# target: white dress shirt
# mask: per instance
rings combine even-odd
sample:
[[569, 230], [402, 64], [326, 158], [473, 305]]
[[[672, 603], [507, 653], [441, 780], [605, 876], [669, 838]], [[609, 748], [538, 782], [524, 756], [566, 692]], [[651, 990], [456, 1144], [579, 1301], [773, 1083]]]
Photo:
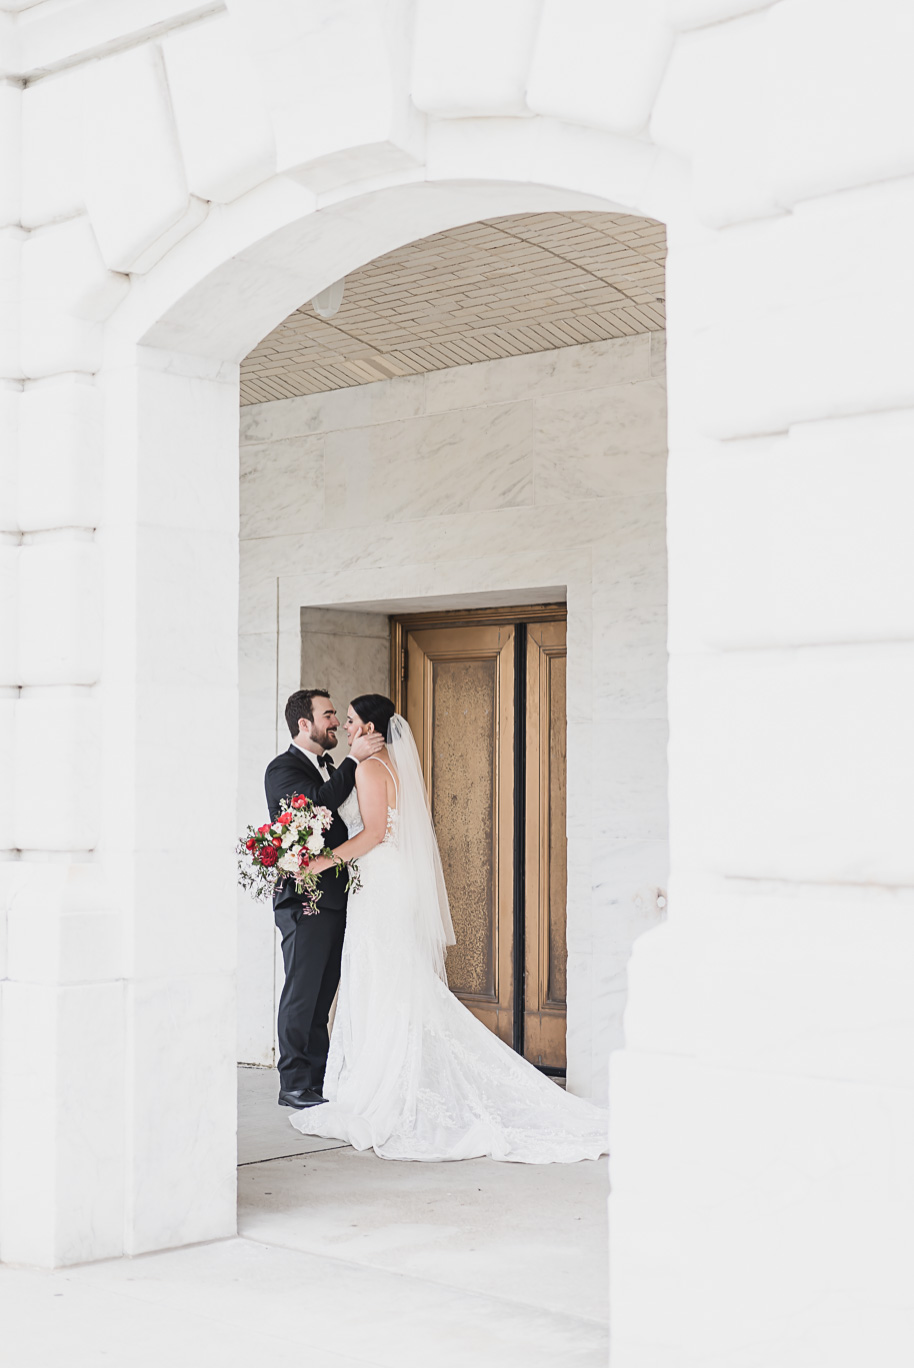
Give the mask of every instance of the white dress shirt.
[[[294, 740], [290, 743], [310, 760], [318, 770], [319, 774], [326, 780], [329, 776], [329, 771], [321, 766], [321, 758], [314, 753], [305, 749], [300, 746]], [[352, 759], [355, 764], [359, 763], [352, 755], [343, 758]]]

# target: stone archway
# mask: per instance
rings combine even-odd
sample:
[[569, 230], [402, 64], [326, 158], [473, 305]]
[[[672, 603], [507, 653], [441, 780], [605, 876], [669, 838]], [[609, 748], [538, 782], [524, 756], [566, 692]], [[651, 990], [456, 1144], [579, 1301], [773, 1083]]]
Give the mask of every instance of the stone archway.
[[[154, 854], [162, 882], [136, 879], [128, 1016], [135, 1013], [127, 1071], [157, 1082], [138, 1093], [128, 1175], [129, 1253], [228, 1234], [234, 1229], [232, 1128], [233, 1082], [231, 959], [223, 909], [232, 904], [232, 864], [225, 856], [235, 778], [235, 751], [224, 742], [214, 751], [212, 736], [233, 736], [236, 724], [235, 676], [237, 515], [237, 361], [261, 335], [303, 300], [364, 261], [433, 230], [516, 209], [623, 207], [579, 189], [468, 177], [466, 181], [395, 185], [293, 218], [283, 189], [282, 214], [276, 213], [276, 187], [265, 186], [243, 210], [243, 243], [233, 222], [204, 225], [143, 279], [111, 319], [104, 381], [113, 462], [130, 442], [135, 474], [122, 488], [125, 537], [105, 560], [110, 585], [131, 580], [138, 605], [136, 635], [127, 654], [116, 644], [125, 711], [145, 719], [127, 756], [122, 745], [124, 716], [116, 708], [105, 713], [105, 792], [120, 795], [106, 813], [106, 830], [116, 831], [125, 814], [124, 794], [134, 788], [138, 829]], [[205, 773], [213, 799], [210, 831], [199, 837], [200, 853], [189, 859], [182, 834], [193, 821], [201, 796], [192, 782], [172, 800], [170, 775]], [[179, 890], [170, 892], [167, 918], [153, 912], [178, 870]], [[157, 775], [155, 809], [149, 810], [151, 773]], [[158, 1060], [150, 1074], [147, 1050]]]

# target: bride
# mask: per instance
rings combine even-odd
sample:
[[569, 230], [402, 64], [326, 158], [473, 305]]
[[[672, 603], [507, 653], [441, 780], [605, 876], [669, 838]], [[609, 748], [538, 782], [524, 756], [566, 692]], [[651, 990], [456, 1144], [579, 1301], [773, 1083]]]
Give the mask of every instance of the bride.
[[387, 746], [358, 766], [355, 789], [339, 808], [350, 838], [312, 866], [320, 872], [341, 861], [357, 859], [362, 887], [350, 893], [338, 1001], [324, 1084], [325, 1103], [293, 1114], [291, 1124], [305, 1134], [339, 1139], [388, 1159], [440, 1161], [482, 1157], [528, 1163], [571, 1162], [607, 1153], [607, 1112], [562, 1090], [494, 1035], [448, 990], [444, 968], [446, 947], [455, 942], [443, 875], [417, 750], [409, 727], [388, 698], [370, 693], [352, 701], [345, 725], [350, 744], [364, 731], [386, 734]]

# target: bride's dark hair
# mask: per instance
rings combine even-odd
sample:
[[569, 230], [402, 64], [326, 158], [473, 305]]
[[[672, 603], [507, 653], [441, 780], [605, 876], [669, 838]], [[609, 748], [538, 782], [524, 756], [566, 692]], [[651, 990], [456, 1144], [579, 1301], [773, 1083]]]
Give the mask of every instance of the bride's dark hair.
[[395, 706], [391, 700], [385, 696], [378, 694], [364, 694], [350, 701], [350, 706], [353, 711], [366, 726], [371, 722], [376, 730], [386, 741], [390, 722], [396, 711]]

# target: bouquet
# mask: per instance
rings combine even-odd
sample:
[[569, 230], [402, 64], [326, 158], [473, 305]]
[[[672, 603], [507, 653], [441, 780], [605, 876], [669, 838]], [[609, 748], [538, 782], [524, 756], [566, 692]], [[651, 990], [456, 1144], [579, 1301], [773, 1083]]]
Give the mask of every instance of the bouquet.
[[[294, 880], [296, 893], [302, 897], [303, 911], [307, 916], [318, 912], [318, 876], [309, 867], [320, 856], [333, 854], [325, 844], [324, 833], [332, 823], [332, 814], [328, 808], [315, 805], [303, 795], [293, 794], [291, 798], [281, 800], [279, 813], [275, 821], [256, 828], [249, 826], [236, 847], [239, 857], [239, 884], [260, 901], [270, 897], [280, 884], [290, 878]], [[358, 887], [357, 869], [340, 860], [335, 873], [347, 868], [349, 876], [347, 888]]]

